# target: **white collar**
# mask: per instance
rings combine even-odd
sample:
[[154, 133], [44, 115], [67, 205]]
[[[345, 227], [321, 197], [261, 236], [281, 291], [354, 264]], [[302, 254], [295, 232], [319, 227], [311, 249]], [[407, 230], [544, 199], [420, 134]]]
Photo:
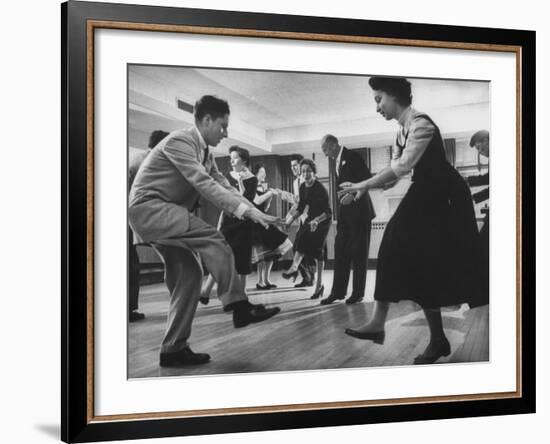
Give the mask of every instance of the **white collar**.
[[339, 170], [342, 154], [344, 147], [342, 146], [340, 146], [340, 150], [338, 155], [336, 159], [336, 168], [337, 172]]

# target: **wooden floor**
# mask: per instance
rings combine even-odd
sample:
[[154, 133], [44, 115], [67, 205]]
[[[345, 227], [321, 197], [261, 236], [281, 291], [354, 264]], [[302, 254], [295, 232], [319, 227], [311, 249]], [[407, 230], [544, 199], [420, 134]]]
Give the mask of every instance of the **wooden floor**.
[[[349, 306], [340, 301], [328, 306], [320, 306], [319, 301], [309, 300], [312, 289], [295, 289], [275, 271], [271, 279], [280, 287], [271, 291], [259, 292], [250, 288], [249, 294], [251, 302], [281, 306], [281, 313], [267, 321], [238, 329], [233, 328], [231, 315], [223, 312], [217, 299], [213, 298], [208, 306], [199, 305], [194, 321], [190, 344], [194, 352], [208, 352], [212, 359], [208, 364], [193, 367], [163, 368], [158, 367], [159, 349], [165, 326], [168, 301], [168, 293], [163, 283], [141, 287], [139, 310], [146, 315], [146, 319], [129, 325], [129, 344], [128, 377], [133, 378], [167, 376], [320, 369], [411, 365], [415, 356], [423, 352], [428, 340], [428, 328], [422, 312], [416, 304], [405, 301], [391, 306], [386, 326], [386, 338], [384, 346], [352, 338], [344, 334], [344, 328], [359, 326], [369, 318], [373, 305], [372, 296], [376, 272], [368, 270], [366, 299], [361, 303]], [[451, 356], [439, 359], [438, 364], [489, 361], [489, 325], [488, 306], [470, 310], [464, 305], [453, 310], [443, 310], [443, 324], [452, 349]], [[325, 288], [330, 289], [333, 271], [326, 271], [324, 276]], [[248, 287], [255, 287], [256, 275], [250, 275]]]

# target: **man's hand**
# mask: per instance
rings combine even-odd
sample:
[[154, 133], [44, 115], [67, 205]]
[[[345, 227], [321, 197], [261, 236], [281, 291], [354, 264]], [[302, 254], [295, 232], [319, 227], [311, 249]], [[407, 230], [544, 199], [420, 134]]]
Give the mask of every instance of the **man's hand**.
[[342, 199], [342, 197], [350, 194], [353, 196], [355, 195], [356, 198], [360, 197], [366, 191], [366, 187], [362, 185], [365, 182], [355, 183], [349, 182], [345, 182], [340, 185], [341, 190], [337, 192], [339, 198]]
[[280, 218], [266, 214], [260, 211], [254, 207], [249, 207], [243, 214], [244, 217], [262, 225], [266, 230], [270, 224], [280, 224], [281, 222]]

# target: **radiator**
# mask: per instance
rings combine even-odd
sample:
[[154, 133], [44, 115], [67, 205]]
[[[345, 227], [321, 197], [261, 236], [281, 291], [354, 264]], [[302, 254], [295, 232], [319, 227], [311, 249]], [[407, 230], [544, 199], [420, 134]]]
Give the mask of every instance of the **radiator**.
[[371, 236], [370, 243], [368, 259], [375, 259], [378, 257], [378, 253], [381, 242], [383, 235], [387, 222], [373, 222], [371, 228]]

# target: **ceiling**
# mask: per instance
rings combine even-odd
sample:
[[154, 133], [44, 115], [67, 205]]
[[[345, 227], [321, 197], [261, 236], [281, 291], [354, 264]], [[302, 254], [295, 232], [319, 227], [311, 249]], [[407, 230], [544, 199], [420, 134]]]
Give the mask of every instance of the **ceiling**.
[[[395, 131], [395, 123], [390, 124], [377, 116], [367, 76], [219, 69], [131, 65], [129, 89], [172, 105], [177, 97], [192, 103], [203, 94], [214, 94], [228, 101], [231, 107], [230, 136], [232, 128], [237, 129], [236, 133], [261, 134], [265, 141], [265, 147], [259, 142], [257, 148], [273, 152], [286, 151], [287, 145], [308, 146], [318, 142], [318, 134], [339, 131], [351, 140], [361, 139], [363, 135], [357, 128], [367, 128], [369, 140], [375, 138], [384, 140]], [[429, 113], [442, 109], [465, 109], [469, 106], [487, 105], [490, 100], [490, 86], [488, 82], [474, 81], [420, 79], [410, 79], [412, 83], [414, 106]], [[179, 122], [178, 114], [166, 116], [151, 109], [151, 118], [157, 126], [164, 117], [171, 127]], [[147, 125], [147, 115], [133, 116], [140, 121], [139, 125]], [[268, 138], [276, 141], [271, 148]], [[246, 141], [253, 150], [255, 143]]]

